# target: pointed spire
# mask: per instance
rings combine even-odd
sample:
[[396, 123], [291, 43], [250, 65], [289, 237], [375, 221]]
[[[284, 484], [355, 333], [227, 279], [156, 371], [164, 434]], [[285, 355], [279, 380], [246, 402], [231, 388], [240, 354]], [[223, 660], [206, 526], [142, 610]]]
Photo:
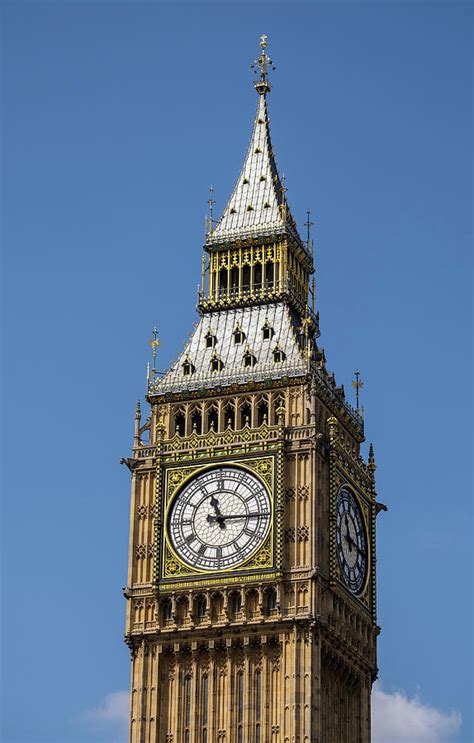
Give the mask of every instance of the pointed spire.
[[140, 435], [141, 413], [141, 409], [140, 400], [137, 400], [135, 412], [134, 438], [134, 447], [139, 446], [140, 442]]
[[260, 72], [260, 76], [255, 85], [258, 95], [256, 114], [249, 146], [243, 166], [233, 191], [219, 221], [213, 230], [208, 230], [207, 243], [220, 243], [230, 240], [279, 234], [290, 232], [300, 241], [293, 218], [286, 201], [286, 187], [278, 172], [271, 141], [266, 95], [271, 88], [268, 78], [268, 67], [274, 68], [273, 63], [266, 53], [267, 37], [263, 34], [261, 42], [261, 54], [252, 67]]
[[368, 468], [372, 475], [373, 476], [375, 472], [377, 466], [375, 462], [374, 451], [372, 443], [371, 442], [369, 449], [368, 464]]

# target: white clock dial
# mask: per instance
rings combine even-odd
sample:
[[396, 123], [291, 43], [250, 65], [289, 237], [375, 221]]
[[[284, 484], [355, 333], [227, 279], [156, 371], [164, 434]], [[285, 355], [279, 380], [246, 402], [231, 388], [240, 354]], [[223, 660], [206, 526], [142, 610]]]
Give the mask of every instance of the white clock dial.
[[344, 486], [339, 492], [336, 503], [336, 537], [338, 558], [344, 581], [351, 591], [357, 594], [361, 592], [366, 580], [368, 560], [367, 553], [367, 541], [363, 518], [360, 508], [352, 492]]
[[267, 490], [258, 478], [245, 470], [235, 467], [219, 467], [202, 472], [185, 485], [176, 496], [170, 508], [167, 525], [169, 538], [175, 551], [189, 566], [210, 572], [229, 569], [245, 561], [264, 541], [271, 523], [271, 503]]

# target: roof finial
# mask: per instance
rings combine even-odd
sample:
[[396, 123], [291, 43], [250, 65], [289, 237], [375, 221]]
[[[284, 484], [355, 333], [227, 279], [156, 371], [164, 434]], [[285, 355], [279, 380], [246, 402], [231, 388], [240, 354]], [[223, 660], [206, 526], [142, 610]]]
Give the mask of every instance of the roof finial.
[[266, 53], [267, 41], [267, 34], [262, 34], [260, 44], [261, 52], [257, 60], [250, 66], [253, 68], [256, 74], [259, 68], [260, 72], [260, 79], [255, 82], [254, 85], [257, 91], [260, 95], [264, 95], [271, 90], [271, 86], [268, 77], [267, 67], [269, 66], [273, 71], [275, 68], [272, 61]]
[[209, 198], [207, 204], [208, 202], [209, 208], [209, 234], [211, 234], [212, 236], [214, 222], [213, 215], [213, 207], [216, 203], [214, 199], [213, 198], [214, 189], [212, 185], [211, 185], [209, 189]]
[[[148, 341], [152, 349], [153, 359], [153, 366], [151, 371], [152, 377], [152, 382], [156, 381], [155, 380], [156, 374], [156, 361], [157, 349], [160, 345], [158, 338], [158, 333], [155, 325], [152, 332], [152, 338]], [[149, 377], [149, 371], [148, 374]]]
[[311, 228], [314, 224], [314, 222], [310, 221], [311, 211], [307, 209], [307, 220], [305, 224], [307, 228], [307, 252], [313, 257], [314, 242], [311, 238]]
[[286, 178], [283, 173], [281, 180], [281, 197], [282, 201], [281, 206], [281, 215], [283, 220], [286, 220], [287, 214], [287, 208], [286, 195], [287, 189], [285, 185]]
[[354, 373], [355, 378], [352, 382], [352, 386], [356, 389], [356, 409], [358, 413], [360, 409], [359, 405], [360, 399], [360, 391], [363, 387], [363, 383], [360, 377], [360, 371], [356, 370]]

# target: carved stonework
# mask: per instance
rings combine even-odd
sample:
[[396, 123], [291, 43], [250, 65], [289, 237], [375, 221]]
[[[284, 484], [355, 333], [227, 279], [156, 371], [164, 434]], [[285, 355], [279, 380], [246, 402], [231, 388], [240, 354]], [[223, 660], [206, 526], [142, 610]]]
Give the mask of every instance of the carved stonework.
[[[302, 241], [289, 209], [271, 148], [267, 102], [271, 63], [265, 52], [267, 39], [262, 37], [257, 80], [258, 107], [247, 160], [221, 220], [211, 219], [205, 245], [198, 321], [170, 369], [158, 375], [157, 340], [153, 334], [153, 363], [146, 394], [151, 414], [136, 406], [132, 457], [123, 461], [131, 472], [130, 564], [128, 569], [126, 642], [131, 656], [131, 721], [128, 743], [256, 743], [353, 743], [370, 743], [370, 690], [376, 674], [375, 540], [376, 492], [373, 448], [366, 463], [362, 460], [363, 424], [359, 411], [352, 409], [334, 375], [327, 370], [325, 352], [318, 345], [318, 317], [308, 296], [314, 270], [309, 216], [307, 238]], [[355, 563], [362, 550], [356, 536], [366, 532], [368, 573], [359, 583], [349, 576], [344, 551]], [[358, 520], [355, 537], [349, 512], [345, 522], [340, 502], [351, 503]], [[344, 501], [343, 487], [354, 495]]]

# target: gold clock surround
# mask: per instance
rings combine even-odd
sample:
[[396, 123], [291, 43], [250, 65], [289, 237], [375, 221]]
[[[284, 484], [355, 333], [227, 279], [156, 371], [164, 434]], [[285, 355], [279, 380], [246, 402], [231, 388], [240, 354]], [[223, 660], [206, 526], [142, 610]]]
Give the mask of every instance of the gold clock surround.
[[263, 542], [251, 556], [232, 568], [218, 573], [190, 567], [178, 555], [172, 545], [165, 525], [163, 530], [159, 578], [160, 584], [178, 580], [189, 582], [194, 577], [199, 580], [199, 586], [221, 582], [227, 574], [231, 580], [255, 580], [255, 571], [264, 571], [267, 576], [276, 570], [276, 517], [278, 499], [282, 497], [278, 492], [276, 473], [277, 456], [274, 452], [264, 456], [223, 459], [213, 463], [172, 466], [165, 467], [163, 474], [164, 483], [163, 492], [163, 524], [166, 525], [168, 514], [174, 499], [185, 485], [201, 473], [219, 467], [236, 467], [244, 470], [257, 477], [267, 492], [270, 499], [272, 513], [269, 530]]

